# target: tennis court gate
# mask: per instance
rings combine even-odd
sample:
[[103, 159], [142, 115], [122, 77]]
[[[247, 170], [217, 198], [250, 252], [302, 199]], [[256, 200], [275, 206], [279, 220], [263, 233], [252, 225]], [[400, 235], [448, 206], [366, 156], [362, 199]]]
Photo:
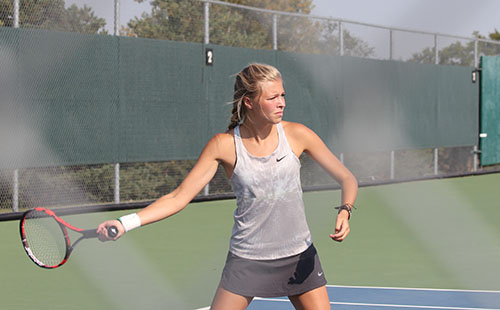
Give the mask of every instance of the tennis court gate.
[[[190, 169], [204, 144], [213, 134], [225, 130], [231, 107], [225, 104], [232, 96], [232, 75], [250, 62], [262, 62], [277, 66], [283, 74], [287, 96], [286, 120], [301, 122], [314, 129], [364, 184], [472, 172], [477, 169], [472, 151], [478, 144], [478, 84], [471, 81], [472, 68], [408, 63], [343, 56], [304, 54], [135, 38], [88, 35], [37, 30], [0, 28], [2, 75], [2, 144], [5, 148], [1, 162], [1, 208], [17, 210], [38, 205], [67, 205], [150, 200], [174, 188]], [[336, 186], [313, 163], [303, 158], [303, 180], [305, 188], [323, 188]], [[201, 196], [222, 196], [231, 194], [227, 182], [220, 171]], [[213, 64], [206, 64], [206, 53], [211, 52]]]

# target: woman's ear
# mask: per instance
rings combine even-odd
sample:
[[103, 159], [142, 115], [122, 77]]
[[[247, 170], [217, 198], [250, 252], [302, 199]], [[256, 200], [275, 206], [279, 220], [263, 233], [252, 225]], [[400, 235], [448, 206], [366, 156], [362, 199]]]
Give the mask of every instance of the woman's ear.
[[253, 105], [251, 99], [247, 96], [246, 95], [243, 99], [243, 104], [244, 104], [246, 108], [251, 110], [253, 107]]

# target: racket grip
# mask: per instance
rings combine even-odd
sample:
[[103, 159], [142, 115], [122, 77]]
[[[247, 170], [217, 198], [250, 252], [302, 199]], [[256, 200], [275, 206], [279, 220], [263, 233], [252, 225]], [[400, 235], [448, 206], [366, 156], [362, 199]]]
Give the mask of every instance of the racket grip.
[[118, 230], [116, 226], [112, 226], [107, 229], [108, 235], [109, 237], [113, 238], [117, 236], [118, 232]]

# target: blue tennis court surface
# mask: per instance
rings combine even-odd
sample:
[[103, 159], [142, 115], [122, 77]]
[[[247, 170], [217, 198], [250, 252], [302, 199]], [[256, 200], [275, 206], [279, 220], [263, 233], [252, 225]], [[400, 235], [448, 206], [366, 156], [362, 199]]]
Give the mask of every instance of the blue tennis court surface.
[[[427, 289], [390, 288], [364, 287], [327, 286], [328, 292], [332, 305], [332, 309], [339, 310], [351, 310], [355, 309], [366, 310], [393, 309], [445, 309], [468, 310], [481, 310], [500, 309], [500, 291], [483, 291]], [[249, 310], [287, 310], [294, 309], [292, 305], [287, 298], [255, 298], [247, 309]]]

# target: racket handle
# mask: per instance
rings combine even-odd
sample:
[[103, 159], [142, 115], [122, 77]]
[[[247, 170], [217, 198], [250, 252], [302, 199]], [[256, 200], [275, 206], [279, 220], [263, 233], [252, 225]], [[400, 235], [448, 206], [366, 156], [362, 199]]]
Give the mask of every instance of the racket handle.
[[118, 230], [116, 226], [112, 226], [107, 229], [108, 235], [109, 237], [113, 238], [117, 236], [118, 232]]

